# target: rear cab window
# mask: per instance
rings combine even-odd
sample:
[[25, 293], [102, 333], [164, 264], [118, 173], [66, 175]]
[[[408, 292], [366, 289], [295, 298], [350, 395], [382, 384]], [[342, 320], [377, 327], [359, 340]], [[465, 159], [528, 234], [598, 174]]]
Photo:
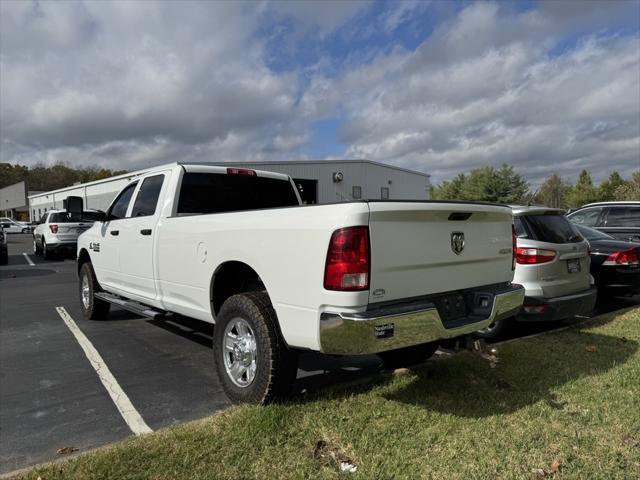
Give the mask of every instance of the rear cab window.
[[514, 222], [517, 237], [551, 243], [563, 244], [568, 243], [575, 243], [583, 241], [583, 237], [565, 216], [554, 212], [547, 214], [524, 214], [514, 217]]
[[287, 180], [251, 175], [232, 175], [221, 173], [186, 172], [183, 177], [177, 210], [177, 215], [220, 213], [295, 206], [299, 206], [299, 202], [291, 182]]

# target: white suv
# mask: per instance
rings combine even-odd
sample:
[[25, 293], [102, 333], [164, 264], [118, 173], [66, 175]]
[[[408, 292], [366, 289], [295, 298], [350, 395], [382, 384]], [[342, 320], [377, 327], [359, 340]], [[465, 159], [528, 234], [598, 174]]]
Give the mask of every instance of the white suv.
[[[525, 298], [522, 310], [515, 318], [516, 321], [530, 321], [535, 322], [556, 321], [591, 312], [595, 305], [596, 293], [590, 272], [590, 261], [589, 244], [567, 218], [562, 210], [543, 207], [515, 206], [511, 208], [514, 215], [514, 225], [517, 238], [516, 253], [516, 268], [513, 282], [525, 286]], [[487, 328], [475, 334], [487, 338], [495, 337], [501, 334], [513, 319], [508, 319], [493, 323]]]
[[33, 250], [35, 254], [42, 254], [45, 259], [50, 259], [55, 252], [66, 250], [75, 252], [77, 243], [78, 236], [92, 226], [99, 213], [92, 210], [85, 210], [83, 213], [83, 221], [79, 222], [73, 221], [65, 210], [51, 210], [43, 215], [40, 220], [33, 233]]

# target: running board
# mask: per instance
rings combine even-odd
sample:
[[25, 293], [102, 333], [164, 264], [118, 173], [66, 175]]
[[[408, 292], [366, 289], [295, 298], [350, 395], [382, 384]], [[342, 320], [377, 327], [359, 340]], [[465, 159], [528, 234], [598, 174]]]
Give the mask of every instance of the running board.
[[94, 292], [94, 297], [118, 306], [128, 311], [152, 319], [156, 319], [156, 320], [169, 318], [172, 314], [167, 312], [156, 310], [143, 304], [130, 300], [124, 299], [106, 292]]

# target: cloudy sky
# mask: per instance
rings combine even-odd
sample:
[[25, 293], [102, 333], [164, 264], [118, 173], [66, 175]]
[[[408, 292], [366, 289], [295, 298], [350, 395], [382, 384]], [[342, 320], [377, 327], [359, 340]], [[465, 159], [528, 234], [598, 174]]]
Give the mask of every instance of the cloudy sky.
[[486, 2], [416, 1], [180, 2], [0, 1], [0, 162], [31, 164], [64, 161], [74, 165], [99, 165], [130, 170], [173, 161], [240, 161], [341, 158], [366, 158], [431, 173], [437, 182], [479, 166], [510, 163], [535, 185], [554, 171], [574, 181], [580, 169], [587, 167], [598, 181], [613, 168], [626, 175], [640, 167], [640, 2], [632, 0]]

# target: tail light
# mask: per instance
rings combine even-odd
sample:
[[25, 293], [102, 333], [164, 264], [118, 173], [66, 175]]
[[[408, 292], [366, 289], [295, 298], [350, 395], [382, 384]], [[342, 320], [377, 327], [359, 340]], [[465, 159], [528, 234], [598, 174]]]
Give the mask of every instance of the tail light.
[[609, 266], [627, 266], [640, 265], [638, 254], [635, 247], [634, 247], [624, 251], [615, 252], [608, 256], [606, 260], [602, 265]]
[[556, 252], [552, 250], [541, 249], [535, 248], [526, 248], [516, 247], [516, 260], [518, 264], [523, 264], [527, 265], [536, 264], [546, 263], [552, 261], [556, 256]]
[[515, 226], [512, 222], [512, 270], [515, 270], [516, 266], [516, 258], [517, 238], [515, 228]]
[[365, 226], [350, 227], [337, 230], [333, 233], [329, 244], [325, 268], [324, 288], [328, 290], [347, 291], [360, 291], [369, 289], [370, 262], [369, 229]]
[[56, 224], [50, 224], [49, 227], [52, 234], [57, 234], [58, 230], [58, 225]]
[[248, 169], [232, 168], [227, 168], [227, 174], [229, 175], [250, 176], [257, 176], [257, 175], [256, 171]]

